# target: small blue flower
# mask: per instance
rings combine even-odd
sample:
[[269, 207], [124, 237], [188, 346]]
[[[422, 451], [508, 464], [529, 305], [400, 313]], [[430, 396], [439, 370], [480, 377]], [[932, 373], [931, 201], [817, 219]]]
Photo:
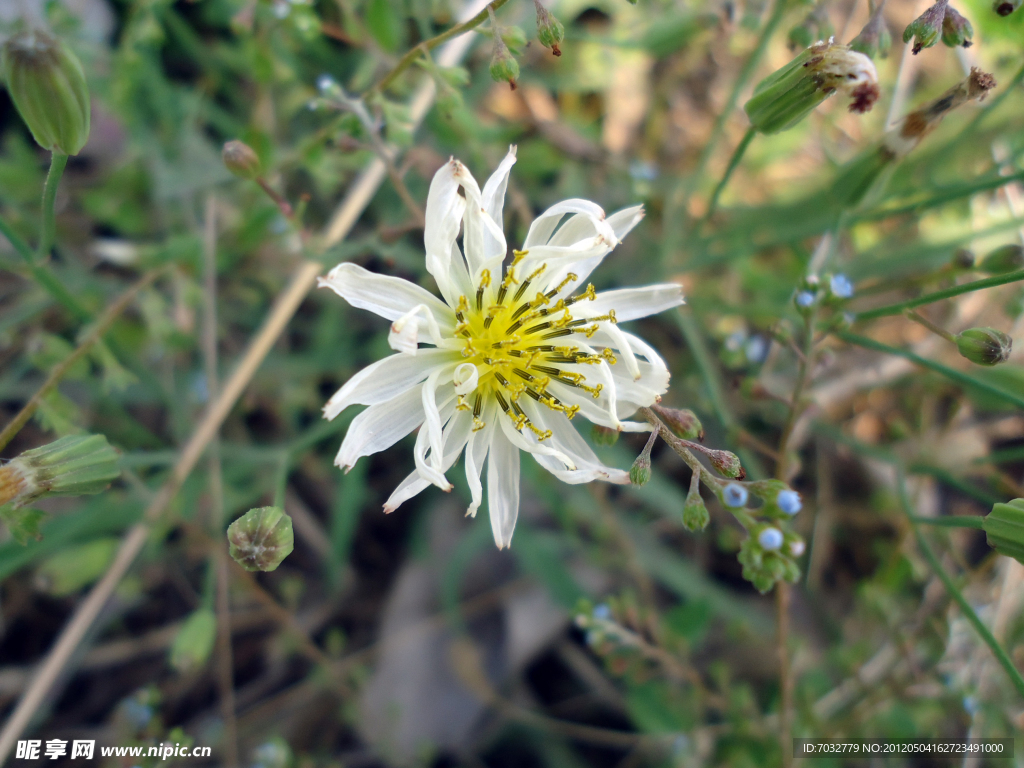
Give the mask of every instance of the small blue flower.
[[811, 291], [801, 291], [797, 293], [795, 300], [797, 305], [802, 308], [809, 308], [814, 304], [815, 296]]
[[800, 539], [796, 539], [789, 544], [789, 552], [792, 557], [799, 557], [804, 554], [806, 547], [804, 541]]
[[832, 277], [830, 281], [830, 291], [836, 297], [842, 299], [847, 299], [853, 296], [854, 292], [854, 287], [850, 280], [843, 274], [837, 274]]
[[973, 716], [978, 711], [978, 701], [976, 697], [972, 695], [964, 696], [963, 703], [964, 710], [969, 714]]
[[770, 527], [762, 530], [758, 536], [758, 542], [763, 549], [767, 551], [774, 551], [780, 549], [783, 543], [784, 538], [782, 532], [776, 528]]
[[320, 92], [325, 94], [337, 88], [337, 84], [334, 78], [326, 74], [322, 74], [317, 81], [317, 87]]
[[731, 333], [725, 340], [724, 345], [726, 349], [732, 352], [739, 351], [747, 337], [746, 332], [742, 330]]
[[802, 508], [802, 502], [799, 493], [788, 489], [779, 492], [776, 501], [777, 505], [781, 511], [790, 516], [796, 515]]
[[601, 603], [596, 606], [593, 610], [593, 618], [599, 620], [611, 620], [611, 609], [607, 604]]
[[635, 180], [640, 181], [653, 181], [657, 179], [659, 175], [659, 169], [655, 164], [648, 162], [639, 160], [635, 160], [630, 164], [629, 169], [630, 176]]
[[737, 483], [729, 483], [723, 490], [723, 499], [726, 506], [733, 507], [741, 507], [746, 504], [748, 497], [748, 492], [746, 488]]
[[758, 335], [750, 338], [746, 343], [744, 350], [748, 361], [755, 364], [763, 362], [767, 354], [768, 346], [764, 337]]

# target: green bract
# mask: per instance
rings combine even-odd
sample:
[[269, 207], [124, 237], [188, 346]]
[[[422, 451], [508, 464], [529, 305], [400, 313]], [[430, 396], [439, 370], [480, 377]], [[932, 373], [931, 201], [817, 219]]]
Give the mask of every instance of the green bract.
[[0, 54], [6, 85], [17, 110], [39, 144], [45, 149], [69, 155], [77, 155], [88, 139], [90, 130], [90, 104], [88, 87], [81, 64], [69, 48], [60, 41], [39, 30], [28, 30], [15, 35], [5, 43]]
[[245, 569], [249, 571], [274, 571], [292, 551], [294, 546], [292, 522], [290, 517], [277, 507], [265, 507], [252, 509], [230, 525], [227, 532], [230, 556]]
[[1024, 499], [1016, 499], [1006, 503], [998, 503], [994, 505], [992, 511], [984, 518], [982, 526], [986, 533], [988, 544], [1002, 555], [1012, 557], [1020, 562], [1024, 563]]
[[52, 443], [24, 452], [0, 469], [0, 507], [9, 504], [12, 509], [18, 509], [44, 496], [68, 496], [94, 494], [105, 490], [112, 481], [120, 476], [117, 453], [108, 443], [104, 435], [77, 435], [62, 438]]
[[968, 329], [956, 336], [956, 344], [961, 355], [975, 364], [991, 366], [1004, 362], [1008, 359], [1012, 350], [1012, 340], [1010, 336], [993, 328], [985, 327]]
[[838, 90], [842, 90], [853, 98], [849, 111], [862, 113], [870, 110], [879, 94], [876, 71], [870, 59], [846, 46], [827, 43], [817, 43], [801, 53], [787, 65], [761, 81], [744, 108], [755, 130], [765, 134], [774, 134], [795, 126], [823, 101]]

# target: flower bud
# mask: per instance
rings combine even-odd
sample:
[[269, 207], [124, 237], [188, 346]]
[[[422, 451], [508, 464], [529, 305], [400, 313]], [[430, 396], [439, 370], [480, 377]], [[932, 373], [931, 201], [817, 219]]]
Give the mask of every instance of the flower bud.
[[25, 452], [0, 468], [0, 508], [9, 503], [12, 509], [17, 509], [45, 496], [69, 496], [95, 494], [105, 490], [111, 482], [120, 476], [117, 453], [108, 443], [104, 435], [77, 435], [62, 438], [52, 443]]
[[850, 111], [860, 113], [869, 111], [879, 96], [877, 71], [869, 58], [845, 45], [819, 42], [805, 50], [786, 66], [761, 81], [755, 89], [753, 97], [745, 104], [745, 110], [754, 128], [762, 133], [771, 134], [783, 131], [797, 124], [824, 100], [840, 89], [851, 98]]
[[620, 434], [618, 430], [605, 427], [596, 424], [592, 426], [591, 435], [594, 443], [601, 446], [611, 446], [617, 443]]
[[788, 488], [779, 492], [775, 502], [777, 507], [784, 513], [791, 516], [796, 515], [802, 508], [802, 501], [799, 493]]
[[745, 506], [748, 499], [748, 492], [746, 488], [737, 483], [728, 483], [722, 490], [722, 496], [723, 502], [727, 507], [737, 508]]
[[782, 546], [784, 539], [782, 532], [778, 529], [773, 527], [767, 527], [760, 531], [757, 537], [757, 541], [762, 548], [767, 551], [774, 551], [779, 550]]
[[254, 180], [261, 175], [261, 163], [254, 150], [246, 144], [238, 140], [233, 140], [223, 144], [222, 157], [225, 166], [234, 175], [247, 180]]
[[71, 50], [60, 41], [39, 30], [27, 30], [11, 37], [0, 51], [0, 60], [11, 99], [39, 145], [48, 150], [76, 156], [88, 140], [90, 129], [90, 102], [88, 88], [81, 63]]
[[204, 665], [211, 654], [216, 636], [216, 617], [211, 609], [204, 607], [192, 613], [177, 632], [170, 650], [170, 663], [175, 670], [182, 673], [197, 669]]
[[686, 440], [703, 442], [705, 435], [701, 422], [693, 411], [688, 409], [677, 409], [655, 405], [651, 407], [670, 430], [679, 437]]
[[1016, 244], [1008, 244], [995, 249], [986, 256], [979, 266], [979, 270], [992, 274], [1002, 274], [1019, 270], [1024, 268], [1024, 247]]
[[637, 458], [631, 466], [629, 474], [630, 480], [633, 485], [641, 486], [649, 482], [651, 475], [651, 462], [649, 452], [645, 450]]
[[966, 48], [972, 46], [973, 28], [970, 22], [951, 6], [947, 6], [942, 25], [942, 42], [949, 47], [961, 47]]
[[991, 327], [967, 329], [955, 337], [956, 344], [961, 355], [975, 364], [993, 366], [1006, 361], [1010, 356], [1012, 349], [1012, 338], [1006, 334]]
[[496, 36], [493, 55], [490, 66], [490, 73], [493, 80], [497, 82], [507, 81], [513, 91], [517, 86], [516, 81], [519, 76], [520, 71], [518, 63], [509, 51], [505, 43], [500, 37]]
[[806, 549], [805, 542], [800, 538], [795, 538], [788, 544], [788, 552], [793, 557], [799, 557], [803, 555]]
[[51, 595], [59, 597], [70, 595], [97, 580], [106, 572], [118, 549], [121, 540], [114, 537], [104, 537], [84, 543], [66, 547], [42, 562], [36, 572], [36, 582], [39, 588]]
[[695, 479], [691, 484], [683, 509], [683, 524], [689, 531], [702, 531], [710, 521], [709, 513], [699, 491], [699, 473], [695, 473]]
[[230, 525], [227, 532], [230, 556], [245, 569], [249, 571], [274, 571], [292, 551], [294, 544], [292, 524], [291, 518], [279, 507], [264, 507], [251, 510]]
[[744, 479], [746, 475], [745, 471], [742, 467], [739, 458], [734, 454], [728, 451], [722, 450], [709, 450], [706, 454], [714, 469], [722, 475], [731, 479]]
[[564, 38], [564, 27], [538, 0], [534, 0], [535, 4], [537, 19], [538, 40], [544, 46], [550, 49], [555, 56], [561, 56], [560, 44]]
[[999, 15], [1004, 17], [1009, 15], [1019, 8], [1024, 2], [1024, 0], [995, 0], [993, 7], [994, 11]]
[[877, 57], [886, 58], [892, 44], [892, 36], [882, 14], [882, 5], [880, 4], [865, 26], [855, 39], [851, 41], [850, 46], [853, 50], [860, 52], [872, 59]]
[[843, 274], [836, 274], [830, 278], [829, 289], [832, 296], [839, 299], [848, 299], [852, 297], [854, 293], [854, 289], [853, 285], [847, 276]]
[[923, 49], [934, 46], [939, 39], [942, 29], [947, 6], [946, 0], [940, 0], [931, 6], [905, 28], [903, 35], [903, 42], [908, 43], [914, 38], [912, 53], [916, 55]]
[[1024, 564], [1024, 499], [1016, 499], [1004, 504], [1000, 503], [994, 504], [992, 511], [982, 520], [982, 527], [986, 533], [987, 541], [989, 545], [1002, 555], [1012, 557]]
[[951, 266], [956, 269], [962, 269], [967, 270], [972, 269], [976, 266], [977, 260], [974, 252], [966, 248], [958, 248], [954, 253], [951, 262]]

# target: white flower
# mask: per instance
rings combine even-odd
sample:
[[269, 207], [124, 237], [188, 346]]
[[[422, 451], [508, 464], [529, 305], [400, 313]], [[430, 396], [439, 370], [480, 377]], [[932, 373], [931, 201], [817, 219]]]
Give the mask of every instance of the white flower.
[[[508, 175], [516, 159], [514, 146], [482, 189], [461, 162], [452, 159], [434, 175], [427, 200], [425, 233], [426, 265], [444, 300], [403, 279], [375, 274], [349, 262], [337, 265], [318, 285], [331, 288], [353, 306], [367, 309], [392, 321], [388, 342], [397, 352], [354, 375], [324, 406], [324, 417], [331, 420], [352, 404], [370, 406], [353, 420], [334, 463], [349, 470], [359, 458], [384, 450], [420, 426], [414, 449], [415, 469], [390, 496], [383, 509], [388, 513], [433, 483], [447, 492], [452, 487], [444, 475], [463, 453], [472, 502], [466, 513], [474, 516], [482, 501], [481, 475], [486, 460], [489, 514], [498, 548], [509, 547], [519, 507], [520, 451], [527, 451], [546, 469], [568, 484], [602, 480], [626, 485], [629, 473], [603, 465], [569, 421], [578, 414], [599, 425], [619, 430], [647, 431], [647, 424], [622, 421], [640, 407], [655, 403], [668, 386], [669, 372], [659, 355], [643, 341], [617, 325], [683, 304], [680, 285], [666, 284], [597, 293], [585, 279], [644, 215], [640, 205], [606, 217], [599, 205], [575, 198], [552, 206], [532, 223], [523, 248], [506, 261], [506, 243], [500, 223]], [[462, 227], [462, 248], [456, 241]]]

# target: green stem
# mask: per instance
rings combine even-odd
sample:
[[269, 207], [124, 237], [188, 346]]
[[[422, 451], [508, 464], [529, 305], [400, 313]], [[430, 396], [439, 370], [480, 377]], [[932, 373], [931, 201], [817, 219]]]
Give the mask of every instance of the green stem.
[[929, 544], [917, 526], [917, 518], [912, 513], [912, 508], [907, 493], [904, 474], [900, 473], [898, 482], [901, 503], [907, 516], [912, 522], [917, 543], [931, 568], [943, 583], [947, 591], [1001, 665], [1020, 696], [1024, 698], [1024, 680], [1011, 659], [965, 598], [951, 577], [945, 570]]
[[950, 332], [934, 323], [919, 313], [914, 310], [908, 309], [903, 312], [907, 318], [923, 326], [936, 335], [956, 345], [956, 337]]
[[744, 64], [722, 110], [717, 117], [709, 138], [693, 171], [679, 183], [667, 201], [664, 219], [666, 227], [662, 257], [662, 261], [673, 251], [685, 232], [685, 212], [689, 198], [693, 191], [695, 184], [699, 182], [720, 138], [723, 134], [725, 125], [734, 112], [740, 96], [762, 57], [773, 34], [783, 19], [788, 6], [787, 0], [777, 0], [771, 16], [761, 32], [755, 48]]
[[1019, 281], [1024, 280], [1024, 269], [1005, 274], [999, 275], [946, 289], [903, 302], [863, 312], [857, 314], [856, 321], [862, 321], [900, 314], [905, 310], [975, 291]]
[[909, 518], [914, 523], [942, 527], [977, 529], [981, 529], [983, 526], [983, 516], [945, 516], [936, 518], [932, 518], [910, 515]]
[[54, 209], [57, 190], [69, 157], [61, 152], [53, 151], [51, 157], [51, 164], [45, 181], [42, 202], [42, 223], [39, 243], [36, 252], [37, 260], [43, 259], [49, 252], [53, 244], [55, 236], [55, 218]]
[[488, 19], [489, 13], [502, 7], [509, 0], [494, 0], [479, 13], [467, 21], [457, 25], [427, 41], [422, 42], [407, 52], [396, 65], [372, 90], [379, 93], [383, 93], [392, 85], [399, 75], [413, 63], [425, 51], [431, 51], [450, 39], [473, 29]]
[[751, 126], [744, 135], [730, 159], [722, 178], [714, 190], [709, 202], [707, 211], [702, 219], [702, 223], [710, 220], [716, 210], [719, 198], [754, 137], [756, 133], [755, 127]]
[[934, 371], [963, 386], [972, 387], [995, 396], [1024, 410], [1024, 397], [1007, 391], [957, 370], [920, 356], [908, 350], [893, 347], [863, 336], [847, 332], [839, 332], [835, 334], [842, 341], [876, 351], [902, 357], [920, 366]]

